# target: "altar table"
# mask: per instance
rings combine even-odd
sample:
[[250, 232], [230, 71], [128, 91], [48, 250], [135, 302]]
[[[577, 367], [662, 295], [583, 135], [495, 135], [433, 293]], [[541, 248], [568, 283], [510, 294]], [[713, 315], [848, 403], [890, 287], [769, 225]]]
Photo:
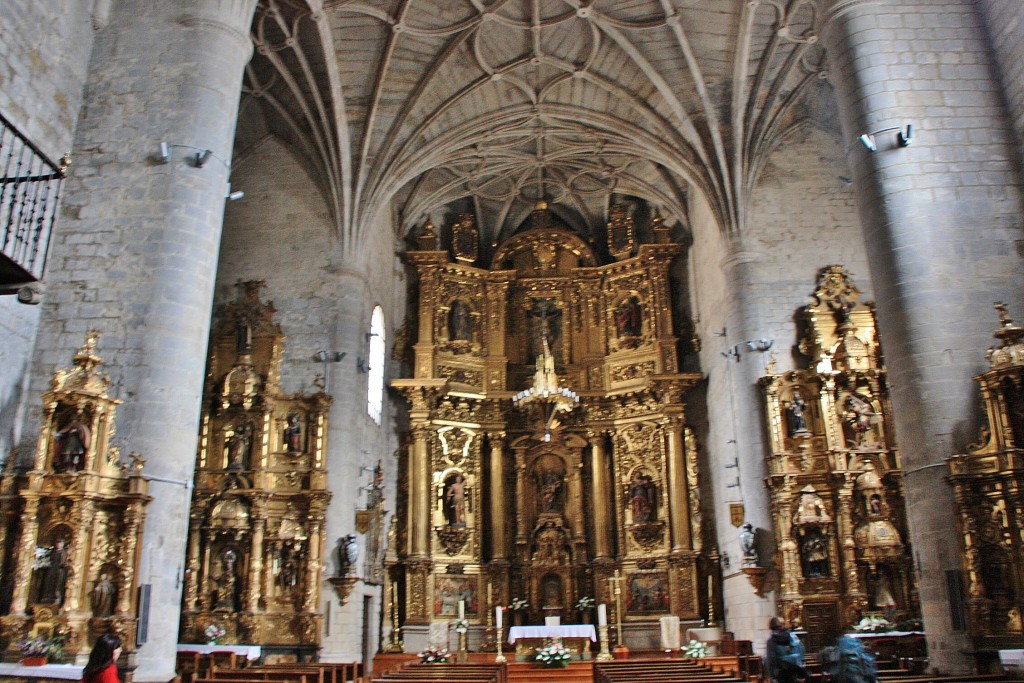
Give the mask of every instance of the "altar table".
[[589, 624], [581, 624], [579, 625], [539, 626], [514, 626], [509, 628], [508, 642], [513, 645], [517, 640], [526, 638], [539, 639], [574, 638], [585, 638], [597, 643], [597, 634], [594, 626]]
[[81, 681], [84, 665], [49, 664], [38, 666], [24, 666], [18, 663], [0, 663], [0, 677], [12, 677], [24, 680], [47, 679], [55, 679]]
[[243, 655], [248, 660], [257, 660], [261, 655], [262, 651], [260, 646], [250, 645], [239, 645], [219, 644], [215, 645], [201, 644], [177, 643], [177, 652], [197, 652], [201, 654], [208, 654], [214, 652], [225, 652], [230, 651], [237, 655]]

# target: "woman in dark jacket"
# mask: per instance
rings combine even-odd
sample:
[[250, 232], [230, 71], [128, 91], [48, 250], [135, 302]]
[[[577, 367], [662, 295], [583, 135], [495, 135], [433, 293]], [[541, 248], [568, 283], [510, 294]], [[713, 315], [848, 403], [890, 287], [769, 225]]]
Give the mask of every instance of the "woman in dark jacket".
[[774, 616], [770, 622], [771, 634], [767, 643], [765, 662], [766, 672], [770, 679], [776, 683], [794, 683], [799, 679], [807, 677], [804, 665], [804, 646], [797, 636], [786, 625], [782, 620]]
[[89, 660], [84, 669], [82, 683], [120, 683], [116, 662], [122, 653], [122, 643], [119, 637], [112, 633], [107, 633], [98, 638], [90, 654]]

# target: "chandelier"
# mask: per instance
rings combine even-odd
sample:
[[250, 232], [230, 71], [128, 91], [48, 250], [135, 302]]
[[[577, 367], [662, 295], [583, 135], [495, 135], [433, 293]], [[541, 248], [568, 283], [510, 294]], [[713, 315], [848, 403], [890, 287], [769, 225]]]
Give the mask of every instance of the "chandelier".
[[543, 441], [550, 441], [552, 432], [558, 425], [557, 414], [574, 410], [579, 401], [579, 396], [567, 387], [561, 386], [555, 369], [554, 358], [550, 350], [546, 334], [542, 334], [543, 353], [536, 358], [536, 368], [533, 379], [533, 386], [520, 392], [513, 396], [513, 403], [518, 406], [536, 405], [541, 409], [544, 431]]

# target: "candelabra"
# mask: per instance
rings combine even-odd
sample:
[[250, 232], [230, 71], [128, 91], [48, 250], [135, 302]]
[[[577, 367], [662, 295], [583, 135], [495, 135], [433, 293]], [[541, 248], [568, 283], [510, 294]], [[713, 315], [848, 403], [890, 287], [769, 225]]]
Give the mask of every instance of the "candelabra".
[[457, 661], [460, 663], [468, 663], [467, 633], [461, 630], [458, 634], [458, 644]]

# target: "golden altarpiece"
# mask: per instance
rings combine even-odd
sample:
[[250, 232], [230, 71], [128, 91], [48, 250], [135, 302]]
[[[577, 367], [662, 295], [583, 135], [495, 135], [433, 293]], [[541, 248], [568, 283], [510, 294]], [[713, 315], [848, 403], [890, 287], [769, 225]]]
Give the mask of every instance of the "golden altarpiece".
[[315, 655], [321, 636], [320, 592], [324, 550], [323, 526], [330, 495], [326, 489], [325, 444], [330, 397], [323, 392], [285, 395], [279, 388], [284, 336], [274, 317], [274, 306], [260, 301], [261, 281], [239, 283], [240, 299], [225, 307], [212, 334], [200, 428], [193, 501], [191, 506], [181, 628], [181, 642], [206, 642], [205, 629], [213, 623], [226, 631], [222, 643], [262, 643], [268, 652], [305, 658]]
[[103, 362], [96, 352], [99, 333], [89, 332], [84, 346], [74, 356], [72, 369], [58, 371], [51, 380], [51, 388], [43, 394], [42, 425], [31, 470], [18, 473], [12, 453], [0, 481], [0, 548], [3, 552], [2, 634], [8, 657], [17, 658], [17, 640], [27, 635], [64, 638], [64, 656], [83, 664], [98, 636], [112, 630], [120, 636], [127, 652], [136, 650], [137, 577], [146, 504], [151, 500], [142, 471], [144, 460], [133, 452], [128, 463], [122, 462], [118, 448], [113, 443], [117, 406], [122, 402], [108, 395], [110, 380], [99, 370]]
[[979, 650], [1018, 649], [1024, 647], [1024, 540], [1024, 492], [1021, 485], [1024, 480], [1024, 339], [1024, 328], [1013, 323], [1004, 304], [996, 304], [1001, 325], [994, 335], [1001, 343], [988, 351], [989, 369], [974, 378], [980, 386], [980, 396], [984, 412], [979, 443], [970, 446], [966, 453], [954, 455], [948, 462], [964, 543], [963, 551], [966, 579], [961, 589], [967, 604], [966, 627]]
[[540, 204], [526, 227], [496, 247], [488, 267], [478, 264], [478, 233], [472, 214], [463, 215], [452, 231], [450, 251], [438, 250], [434, 229], [428, 223], [407, 259], [418, 273], [413, 377], [392, 382], [409, 402], [410, 436], [402, 457], [405, 504], [398, 531], [399, 549], [388, 557], [390, 614], [408, 636], [457, 619], [461, 604], [471, 628], [482, 634], [492, 622], [494, 607], [517, 599], [528, 604], [508, 620], [536, 624], [553, 615], [574, 624], [593, 616], [575, 607], [583, 596], [614, 607], [613, 586], [619, 587], [626, 638], [670, 613], [695, 622], [705, 615], [711, 562], [702, 531], [696, 447], [686, 419], [683, 395], [701, 376], [679, 372], [669, 287], [669, 267], [682, 248], [668, 242], [667, 232], [656, 217], [652, 243], [637, 245], [632, 222], [622, 207], [614, 207], [609, 228], [609, 263], [600, 263], [594, 249]]
[[809, 361], [806, 368], [775, 375], [773, 361], [761, 383], [765, 398], [770, 450], [768, 460], [770, 501], [776, 537], [780, 615], [808, 630], [809, 647], [823, 646], [866, 614], [884, 616], [895, 624], [920, 614], [907, 532], [899, 452], [894, 441], [887, 381], [872, 307], [860, 301], [860, 292], [843, 267], [834, 264], [823, 269], [812, 302], [802, 310], [799, 350]]

